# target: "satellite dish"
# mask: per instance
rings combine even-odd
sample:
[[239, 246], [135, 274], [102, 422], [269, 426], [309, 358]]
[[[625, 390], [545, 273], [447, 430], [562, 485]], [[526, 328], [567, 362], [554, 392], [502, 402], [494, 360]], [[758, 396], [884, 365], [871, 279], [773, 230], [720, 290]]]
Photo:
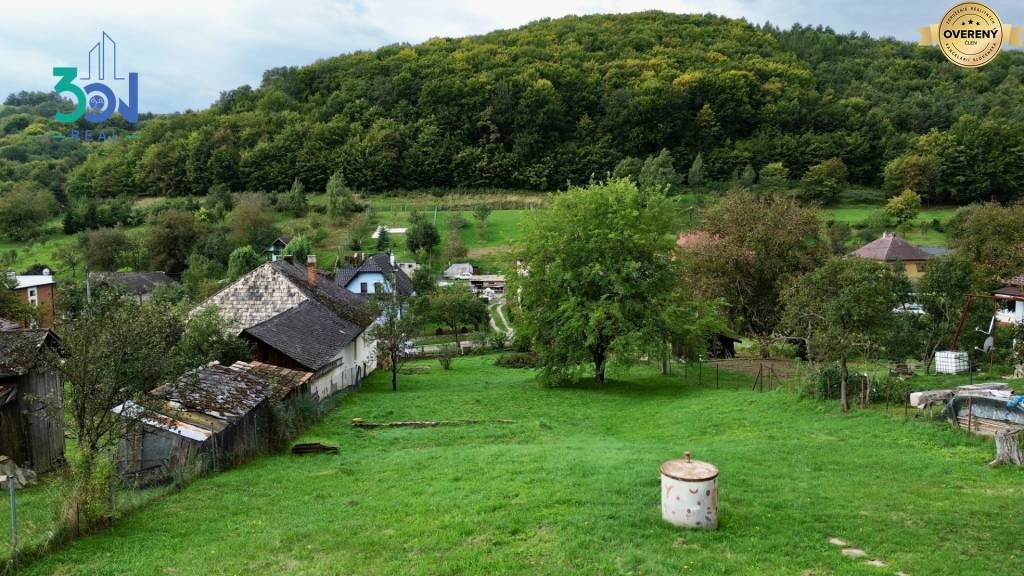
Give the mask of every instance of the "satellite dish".
[[988, 336], [985, 340], [982, 348], [983, 352], [987, 353], [991, 351], [994, 347], [994, 340], [993, 336]]

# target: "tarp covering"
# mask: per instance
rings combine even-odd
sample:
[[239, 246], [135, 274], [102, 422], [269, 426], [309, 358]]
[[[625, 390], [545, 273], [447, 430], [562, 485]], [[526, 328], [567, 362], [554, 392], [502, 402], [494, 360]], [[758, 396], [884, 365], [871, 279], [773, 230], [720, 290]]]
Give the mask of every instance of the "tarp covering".
[[1008, 408], [1008, 398], [1000, 398], [959, 394], [949, 401], [942, 413], [942, 417], [948, 420], [952, 420], [959, 416], [967, 416], [969, 406], [973, 416], [993, 420], [1008, 422], [1024, 426], [1024, 406], [1018, 404], [1013, 408]]

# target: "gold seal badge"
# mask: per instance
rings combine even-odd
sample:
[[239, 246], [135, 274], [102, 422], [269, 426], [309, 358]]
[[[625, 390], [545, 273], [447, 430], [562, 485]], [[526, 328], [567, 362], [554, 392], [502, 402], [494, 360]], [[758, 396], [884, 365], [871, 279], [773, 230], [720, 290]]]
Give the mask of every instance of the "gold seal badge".
[[995, 11], [983, 4], [975, 2], [968, 2], [958, 4], [949, 9], [938, 24], [920, 28], [922, 37], [919, 44], [924, 46], [938, 44], [946, 58], [959, 66], [971, 68], [983, 66], [995, 58], [1004, 44], [1021, 45], [1021, 29], [1002, 23]]

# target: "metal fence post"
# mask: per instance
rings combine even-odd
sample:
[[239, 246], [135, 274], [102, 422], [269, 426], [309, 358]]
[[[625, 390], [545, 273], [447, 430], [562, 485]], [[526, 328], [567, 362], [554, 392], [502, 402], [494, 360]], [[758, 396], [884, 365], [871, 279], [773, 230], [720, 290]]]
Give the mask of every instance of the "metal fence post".
[[12, 532], [12, 562], [15, 569], [17, 569], [18, 559], [18, 545], [17, 522], [15, 484], [16, 480], [13, 475], [8, 475], [7, 480], [10, 502], [11, 534]]

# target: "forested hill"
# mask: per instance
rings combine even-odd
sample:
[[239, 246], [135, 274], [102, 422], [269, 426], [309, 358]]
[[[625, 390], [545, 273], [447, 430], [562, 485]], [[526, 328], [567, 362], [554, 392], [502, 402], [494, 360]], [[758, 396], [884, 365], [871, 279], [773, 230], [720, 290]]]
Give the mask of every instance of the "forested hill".
[[[787, 31], [720, 17], [651, 12], [622, 15], [567, 17], [463, 39], [434, 39], [415, 46], [399, 45], [322, 60], [308, 66], [267, 70], [259, 88], [243, 87], [225, 92], [208, 111], [156, 117], [145, 121], [138, 140], [86, 145], [90, 157], [72, 169], [73, 157], [59, 166], [67, 169], [66, 197], [203, 194], [218, 182], [238, 191], [284, 191], [298, 177], [309, 191], [323, 190], [328, 177], [340, 168], [351, 188], [366, 191], [431, 187], [502, 187], [547, 190], [606, 174], [626, 157], [645, 157], [667, 147], [682, 172], [700, 151], [710, 179], [725, 181], [749, 164], [756, 170], [767, 163], [782, 162], [792, 178], [799, 178], [809, 166], [837, 156], [845, 162], [851, 182], [881, 186], [886, 164], [897, 158], [900, 179], [912, 181], [932, 201], [962, 203], [977, 199], [1012, 199], [1024, 185], [1024, 53], [1007, 51], [981, 70], [960, 69], [945, 60], [938, 49], [799, 26]], [[34, 159], [18, 147], [46, 137], [37, 124], [12, 124], [0, 108], [0, 179], [35, 178], [23, 164]]]

